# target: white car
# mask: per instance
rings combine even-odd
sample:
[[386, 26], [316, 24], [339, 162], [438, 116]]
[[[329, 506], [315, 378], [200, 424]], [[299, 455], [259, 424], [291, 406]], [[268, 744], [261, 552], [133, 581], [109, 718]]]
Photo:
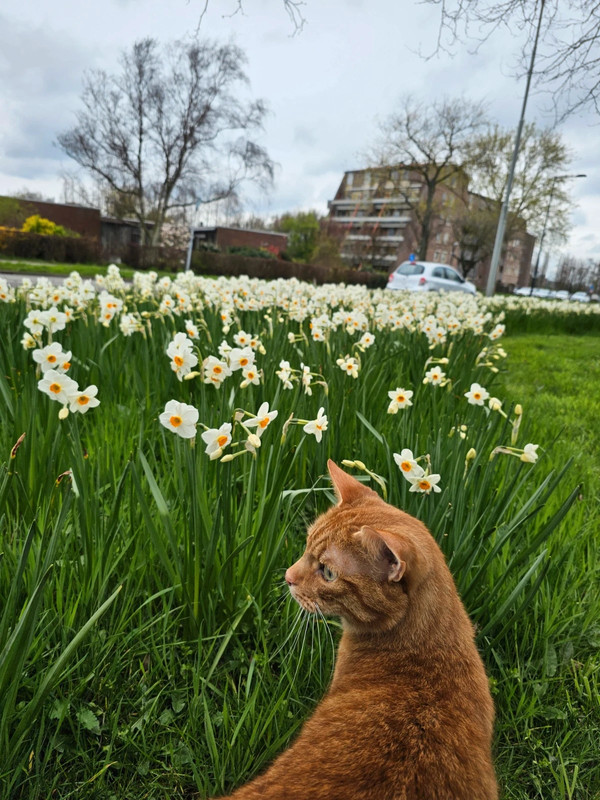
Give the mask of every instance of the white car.
[[579, 302], [588, 303], [590, 302], [590, 298], [588, 294], [581, 291], [579, 291], [574, 293], [570, 296], [570, 300]]
[[451, 266], [435, 262], [419, 261], [404, 261], [389, 276], [387, 289], [398, 290], [423, 291], [458, 291], [476, 294], [476, 288], [474, 284], [466, 280]]

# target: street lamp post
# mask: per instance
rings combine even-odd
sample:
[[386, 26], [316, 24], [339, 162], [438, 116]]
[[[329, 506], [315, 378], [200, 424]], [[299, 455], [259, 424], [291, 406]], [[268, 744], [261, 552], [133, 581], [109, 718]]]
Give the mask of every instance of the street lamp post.
[[529, 295], [531, 296], [533, 293], [538, 272], [542, 249], [547, 227], [548, 220], [555, 188], [557, 181], [578, 178], [586, 177], [586, 174], [574, 174], [570, 175], [562, 175], [554, 176], [551, 180], [551, 189], [547, 207], [536, 259], [532, 276]]

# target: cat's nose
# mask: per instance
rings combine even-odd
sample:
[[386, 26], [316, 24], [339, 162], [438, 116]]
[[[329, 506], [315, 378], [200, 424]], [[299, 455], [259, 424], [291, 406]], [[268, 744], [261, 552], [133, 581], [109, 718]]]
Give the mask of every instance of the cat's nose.
[[292, 568], [288, 568], [286, 571], [285, 576], [285, 580], [287, 584], [291, 587], [291, 586], [295, 585], [294, 575], [292, 571]]

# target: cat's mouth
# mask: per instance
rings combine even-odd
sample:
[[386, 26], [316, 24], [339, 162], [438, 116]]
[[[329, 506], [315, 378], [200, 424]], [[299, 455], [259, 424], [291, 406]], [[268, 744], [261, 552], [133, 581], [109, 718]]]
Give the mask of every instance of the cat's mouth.
[[292, 596], [301, 607], [305, 610], [311, 613], [316, 613], [316, 606], [315, 602], [305, 596], [300, 592], [299, 592], [295, 586], [290, 586], [289, 589]]

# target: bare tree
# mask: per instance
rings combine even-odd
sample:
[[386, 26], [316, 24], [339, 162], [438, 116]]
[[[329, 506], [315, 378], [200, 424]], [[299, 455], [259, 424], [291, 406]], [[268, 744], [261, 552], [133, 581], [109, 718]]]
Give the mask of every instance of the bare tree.
[[529, 55], [532, 51], [539, 20], [541, 25], [534, 75], [536, 89], [550, 92], [557, 111], [562, 118], [576, 109], [590, 107], [600, 111], [600, 3], [596, 0], [485, 0], [423, 0], [424, 3], [440, 7], [440, 23], [436, 50], [452, 50], [455, 45], [466, 40], [480, 44], [486, 42], [498, 28], [525, 33], [526, 37], [518, 59], [517, 75], [522, 77], [528, 70]]
[[555, 280], [555, 284], [557, 288], [567, 290], [570, 292], [581, 291], [588, 293], [597, 292], [600, 286], [600, 264], [591, 259], [586, 260], [578, 259], [572, 256], [567, 255], [562, 258], [558, 268]]
[[[282, 0], [282, 4], [284, 9], [287, 14], [292, 25], [294, 34], [300, 33], [303, 29], [306, 22], [303, 7], [307, 4], [302, 0]], [[243, 13], [244, 8], [244, 4], [243, 0], [231, 0], [231, 7], [225, 16], [234, 16], [239, 13]], [[203, 20], [208, 9], [210, 0], [202, 0], [202, 7], [196, 31], [196, 35], [198, 35]]]
[[436, 202], [442, 202], [436, 195], [438, 189], [443, 183], [452, 193], [454, 185], [464, 182], [459, 179], [464, 170], [469, 145], [474, 135], [484, 128], [486, 120], [482, 104], [469, 101], [465, 98], [441, 100], [426, 104], [417, 100], [410, 94], [402, 99], [398, 110], [390, 115], [380, 127], [380, 137], [369, 157], [373, 168], [380, 171], [415, 216], [420, 227], [418, 257], [422, 259], [426, 257], [433, 219], [436, 212]]
[[245, 57], [239, 47], [208, 42], [175, 43], [161, 51], [157, 42], [149, 38], [137, 41], [121, 58], [121, 70], [117, 75], [95, 70], [86, 75], [82, 97], [83, 109], [78, 112], [76, 126], [58, 136], [58, 145], [127, 207], [139, 221], [142, 229], [142, 243], [158, 244], [163, 224], [172, 210], [237, 195], [242, 184], [249, 180], [265, 186], [272, 180], [273, 165], [264, 149], [247, 135], [261, 127], [266, 111], [263, 101], [242, 102], [235, 94], [248, 82], [244, 71]]

